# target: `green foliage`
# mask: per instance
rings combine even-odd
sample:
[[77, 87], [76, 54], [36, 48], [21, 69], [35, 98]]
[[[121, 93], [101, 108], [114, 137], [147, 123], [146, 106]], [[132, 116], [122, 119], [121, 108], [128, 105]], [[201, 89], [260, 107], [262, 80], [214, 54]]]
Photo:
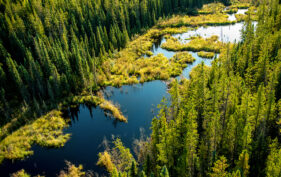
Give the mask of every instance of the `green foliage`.
[[281, 171], [280, 167], [281, 163], [281, 150], [278, 146], [278, 142], [276, 141], [274, 141], [270, 146], [270, 153], [267, 159], [266, 176], [271, 177], [279, 176], [281, 175]]
[[[229, 44], [221, 45], [219, 49], [220, 57], [213, 61], [211, 67], [206, 66], [202, 63], [193, 68], [190, 74], [190, 79], [181, 81], [172, 80], [169, 85], [169, 91], [171, 99], [168, 105], [165, 99], [159, 106], [159, 114], [153, 119], [151, 127], [152, 131], [151, 136], [144, 148], [142, 156], [145, 157], [143, 168], [147, 176], [154, 174], [158, 176], [170, 174], [172, 176], [230, 176], [234, 177], [249, 176], [280, 176], [280, 125], [280, 110], [281, 104], [279, 91], [280, 87], [280, 40], [281, 36], [280, 29], [280, 1], [273, 0], [260, 6], [257, 13], [259, 21], [256, 30], [251, 22], [251, 16], [247, 17], [242, 33], [242, 42], [235, 44]], [[182, 46], [191, 44], [196, 51], [208, 51], [217, 52], [211, 44], [215, 43], [217, 36], [207, 40], [200, 37], [192, 38], [188, 44], [182, 44], [176, 39], [166, 34], [167, 41], [162, 45], [166, 48], [177, 51], [184, 50]], [[168, 26], [179, 22], [179, 15], [161, 24]], [[178, 60], [180, 56], [174, 56], [170, 61]], [[236, 4], [235, 8], [243, 8]], [[208, 46], [208, 50], [201, 49]], [[194, 20], [201, 17], [197, 16]], [[212, 41], [212, 43], [205, 42]]]
[[[186, 11], [187, 8], [201, 7], [208, 0], [180, 0], [174, 1], [168, 0], [136, 0], [132, 1], [124, 0], [116, 0], [92, 1], [84, 0], [80, 1], [76, 0], [71, 1], [63, 0], [56, 1], [48, 0], [44, 0], [16, 1], [8, 0], [0, 2], [1, 10], [0, 18], [1, 20], [0, 49], [1, 65], [0, 74], [1, 90], [4, 89], [6, 99], [13, 104], [12, 109], [13, 113], [20, 107], [24, 106], [39, 107], [45, 103], [50, 102], [55, 105], [59, 100], [69, 96], [79, 94], [83, 91], [90, 90], [98, 86], [104, 86], [100, 82], [103, 78], [103, 71], [100, 73], [101, 66], [106, 59], [110, 57], [115, 53], [128, 45], [130, 38], [134, 37], [137, 33], [142, 33], [149, 27], [153, 26], [160, 17], [164, 17], [176, 12]], [[123, 84], [130, 84], [139, 83], [136, 78], [125, 77], [123, 81], [121, 77], [109, 83], [114, 86], [119, 86]], [[3, 120], [3, 123], [7, 123], [12, 113], [6, 113], [7, 120]], [[1, 84], [6, 80], [12, 81], [11, 83]], [[1, 110], [7, 107], [1, 104]]]
[[130, 152], [130, 149], [123, 146], [123, 144], [119, 138], [118, 138], [113, 141], [114, 147], [103, 152], [104, 153], [99, 153], [99, 159], [97, 163], [98, 165], [103, 166], [107, 169], [107, 171], [111, 173], [111, 176], [115, 176], [119, 173], [123, 174], [128, 172], [130, 174], [129, 175], [133, 176], [137, 175], [137, 171], [136, 162], [133, 156]]
[[166, 167], [167, 166], [164, 166], [161, 171], [160, 176], [161, 177], [169, 177], [169, 173]]
[[215, 162], [213, 167], [212, 168], [212, 173], [210, 173], [210, 176], [213, 177], [227, 177], [228, 175], [227, 170], [226, 172], [226, 168], [228, 168], [228, 166], [226, 158], [223, 156], [221, 156], [220, 159]]

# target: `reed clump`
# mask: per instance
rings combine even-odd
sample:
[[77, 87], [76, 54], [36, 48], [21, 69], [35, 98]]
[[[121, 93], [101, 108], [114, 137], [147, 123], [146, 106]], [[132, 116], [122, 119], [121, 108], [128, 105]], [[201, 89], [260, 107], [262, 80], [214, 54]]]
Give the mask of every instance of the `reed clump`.
[[110, 111], [111, 112], [113, 117], [122, 122], [127, 122], [127, 118], [123, 115], [119, 108], [116, 106], [110, 101], [103, 99], [102, 98], [102, 103], [98, 106], [101, 106], [99, 107], [107, 111]]
[[167, 27], [173, 27], [190, 26], [192, 27], [210, 25], [208, 26], [221, 25], [235, 24], [235, 21], [229, 21], [228, 19], [228, 15], [220, 13], [216, 13], [214, 14], [202, 15], [196, 16], [178, 15], [174, 16], [171, 18], [158, 24], [158, 27], [162, 27], [160, 28]]
[[247, 9], [252, 5], [249, 3], [245, 3], [237, 2], [233, 2], [235, 3], [231, 3], [233, 4], [229, 7], [234, 8], [243, 9]]
[[223, 43], [219, 41], [218, 40], [218, 36], [215, 36], [215, 35], [208, 38], [206, 38], [206, 39], [200, 36], [192, 37], [189, 43], [183, 44], [175, 38], [173, 37], [168, 38], [166, 42], [162, 44], [162, 48], [172, 51], [195, 51], [193, 52], [201, 51], [214, 52], [219, 53], [221, 48], [223, 47]]
[[202, 52], [198, 52], [198, 56], [204, 58], [210, 58], [208, 59], [214, 58], [215, 54], [214, 52], [210, 52], [200, 51]]
[[195, 59], [189, 52], [183, 51], [185, 52], [179, 52], [177, 53], [170, 59], [172, 63], [177, 63], [181, 64], [192, 63], [196, 60]]
[[246, 14], [235, 14], [236, 20], [238, 22], [246, 21], [250, 16], [251, 21], [252, 20], [253, 21], [257, 21], [258, 19], [258, 15], [254, 14], [252, 14], [249, 16]]

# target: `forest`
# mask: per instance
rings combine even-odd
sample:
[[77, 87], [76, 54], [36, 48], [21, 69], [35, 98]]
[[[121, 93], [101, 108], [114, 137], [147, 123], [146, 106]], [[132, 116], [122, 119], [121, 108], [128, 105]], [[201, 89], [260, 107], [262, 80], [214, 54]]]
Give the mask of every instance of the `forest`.
[[114, 176], [158, 176], [162, 177], [175, 176], [203, 176], [220, 177], [261, 176], [276, 177], [281, 175], [281, 146], [280, 142], [281, 124], [281, 48], [281, 30], [281, 6], [279, 1], [274, 0], [269, 2], [264, 2], [259, 6], [258, 26], [255, 30], [250, 18], [246, 22], [242, 35], [243, 41], [233, 46], [229, 45], [223, 49], [219, 58], [213, 61], [212, 67], [207, 67], [201, 64], [194, 68], [191, 73], [190, 80], [174, 80], [170, 83], [171, 105], [167, 106], [167, 100], [163, 98], [158, 116], [152, 120], [152, 133], [149, 138], [139, 140], [136, 145], [138, 154], [136, 158], [131, 155], [127, 155], [129, 150], [124, 147], [120, 139], [114, 140], [113, 147], [100, 154], [99, 164], [103, 166]]
[[159, 18], [165, 18], [174, 13], [186, 12], [193, 13], [195, 7], [201, 7], [203, 3], [209, 2], [211, 0], [132, 0], [97, 0], [93, 1], [83, 0], [60, 0], [56, 1], [50, 0], [45, 1], [31, 0], [26, 0], [22, 1], [18, 0], [1, 0], [0, 5], [1, 12], [0, 19], [1, 23], [0, 46], [1, 50], [0, 55], [1, 59], [0, 64], [1, 102], [0, 106], [1, 120], [2, 125], [8, 122], [16, 116], [29, 117], [37, 117], [49, 110], [55, 108], [65, 98], [69, 96], [80, 94], [84, 91], [94, 91], [99, 89], [100, 85], [97, 81], [97, 74], [101, 68], [101, 64], [109, 57], [113, 55], [120, 49], [125, 47], [128, 41], [135, 35], [143, 32], [150, 27], [154, 25]]
[[[100, 90], [106, 86], [122, 87], [122, 85], [142, 83], [154, 80], [167, 80], [168, 88], [171, 99], [164, 98], [158, 106], [159, 112], [151, 123], [151, 135], [135, 140], [134, 150], [127, 148], [120, 138], [115, 138], [107, 147], [105, 151], [98, 154], [99, 159], [96, 163], [107, 171], [110, 177], [148, 177], [191, 176], [232, 177], [261, 176], [276, 177], [281, 176], [281, 0], [235, 1], [222, 0], [219, 4], [209, 0], [32, 0], [0, 0], [0, 119], [0, 166], [3, 159], [21, 159], [34, 153], [30, 149], [34, 143], [44, 147], [62, 147], [71, 138], [69, 134], [64, 134], [63, 129], [69, 126], [62, 116], [61, 110], [70, 105], [84, 104], [95, 105], [112, 112], [113, 117], [123, 122], [129, 121], [115, 105], [103, 97]], [[181, 44], [173, 34], [183, 33], [194, 27], [209, 25], [221, 25], [232, 24], [244, 21], [241, 43], [224, 43], [218, 40], [218, 35], [205, 38], [199, 36], [191, 37], [189, 43]], [[195, 58], [188, 51], [193, 51], [203, 58], [215, 58], [209, 67], [203, 63], [199, 64], [191, 70], [189, 79], [175, 79], [187, 65], [194, 62]], [[94, 176], [84, 170], [82, 165], [76, 166], [68, 161], [66, 169], [61, 171], [59, 176]], [[160, 36], [164, 36], [166, 41], [160, 46], [165, 50], [177, 52], [170, 60], [160, 54], [154, 56], [150, 49]], [[236, 14], [237, 21], [228, 21], [226, 16], [244, 8], [249, 8], [247, 15]], [[22, 170], [12, 176], [30, 176]], [[209, 9], [202, 5], [213, 2]], [[143, 55], [152, 56], [143, 61]], [[225, 12], [225, 6], [231, 7]], [[258, 22], [256, 27], [252, 21]], [[215, 57], [218, 52], [220, 57]]]

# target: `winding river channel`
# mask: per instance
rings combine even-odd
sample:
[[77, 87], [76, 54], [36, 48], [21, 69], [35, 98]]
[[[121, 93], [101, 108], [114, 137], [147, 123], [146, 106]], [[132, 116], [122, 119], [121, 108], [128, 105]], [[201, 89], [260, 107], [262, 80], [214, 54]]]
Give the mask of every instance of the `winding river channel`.
[[[161, 101], [163, 97], [169, 98], [165, 82], [161, 81], [154, 81], [141, 84], [137, 84], [129, 86], [124, 86], [120, 88], [108, 87], [104, 89], [105, 96], [112, 101], [119, 104], [122, 111], [128, 119], [128, 123], [122, 123], [108, 117], [104, 113], [99, 107], [87, 107], [81, 104], [79, 108], [69, 110], [68, 114], [71, 118], [70, 126], [64, 131], [71, 134], [71, 139], [67, 142], [63, 148], [53, 149], [43, 148], [39, 146], [32, 147], [33, 155], [21, 161], [11, 161], [5, 160], [0, 166], [0, 172], [1, 176], [6, 176], [21, 169], [23, 169], [32, 175], [37, 175], [54, 176], [59, 174], [60, 170], [66, 168], [65, 160], [69, 161], [75, 165], [82, 164], [85, 170], [90, 170], [100, 174], [106, 174], [104, 170], [96, 165], [98, 158], [98, 153], [104, 151], [102, 143], [104, 139], [111, 140], [112, 136], [120, 137], [124, 144], [132, 150], [133, 143], [134, 139], [139, 138], [142, 131], [147, 137], [151, 132], [150, 128], [152, 119], [157, 113], [157, 106]], [[241, 39], [241, 34], [240, 32], [243, 27], [243, 23], [237, 23], [232, 25], [220, 26], [200, 27], [194, 30], [181, 34], [172, 35], [184, 43], [188, 42], [188, 38], [192, 36], [199, 35], [205, 38], [214, 35], [219, 36], [219, 40], [225, 42], [239, 42]], [[181, 77], [189, 78], [189, 74], [192, 68], [203, 61], [207, 65], [211, 65], [212, 59], [205, 59], [198, 56], [196, 52], [190, 52], [196, 59], [195, 63], [190, 64], [184, 69]], [[176, 53], [160, 48], [161, 44], [166, 41], [163, 37], [158, 43], [153, 46], [151, 50], [154, 54], [163, 53], [167, 58], [171, 58]], [[240, 10], [236, 13], [245, 13], [245, 10]], [[233, 21], [234, 14], [228, 17]]]

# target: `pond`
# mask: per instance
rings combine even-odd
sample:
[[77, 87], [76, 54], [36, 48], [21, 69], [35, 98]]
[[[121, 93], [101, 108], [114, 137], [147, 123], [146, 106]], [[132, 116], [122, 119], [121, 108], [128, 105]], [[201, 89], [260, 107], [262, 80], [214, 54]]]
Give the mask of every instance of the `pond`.
[[[0, 176], [6, 176], [23, 168], [32, 175], [36, 175], [55, 176], [66, 166], [65, 159], [76, 165], [82, 164], [85, 170], [90, 170], [100, 174], [107, 174], [104, 170], [96, 165], [98, 157], [98, 153], [104, 150], [102, 143], [104, 139], [111, 140], [113, 135], [115, 137], [120, 137], [124, 144], [128, 147], [132, 149], [134, 139], [139, 138], [142, 130], [147, 137], [151, 132], [150, 128], [152, 119], [157, 115], [157, 106], [161, 101], [163, 97], [169, 98], [165, 82], [161, 81], [153, 81], [142, 84], [137, 84], [130, 86], [124, 86], [120, 88], [106, 87], [104, 91], [106, 98], [120, 105], [121, 110], [128, 119], [128, 123], [121, 123], [105, 115], [103, 110], [98, 107], [87, 107], [83, 105], [75, 109], [71, 109], [68, 114], [71, 119], [70, 127], [65, 130], [66, 133], [71, 133], [71, 139], [67, 142], [63, 148], [53, 149], [44, 148], [37, 146], [33, 146], [34, 154], [22, 161], [13, 161], [5, 160], [0, 167]], [[244, 23], [237, 23], [232, 25], [203, 27], [181, 34], [177, 34], [172, 36], [179, 38], [184, 44], [190, 36], [199, 35], [203, 37], [209, 37], [213, 35], [218, 35], [220, 40], [224, 42], [237, 42], [241, 40], [241, 36], [240, 32]], [[205, 59], [198, 56], [196, 52], [189, 52], [197, 59], [194, 63], [187, 66], [184, 70], [181, 77], [189, 78], [189, 74], [192, 68], [203, 62], [207, 65], [211, 65], [212, 59]], [[160, 48], [161, 44], [166, 41], [164, 38], [152, 46], [151, 50], [154, 54], [163, 53], [167, 58], [171, 58], [176, 53]]]

